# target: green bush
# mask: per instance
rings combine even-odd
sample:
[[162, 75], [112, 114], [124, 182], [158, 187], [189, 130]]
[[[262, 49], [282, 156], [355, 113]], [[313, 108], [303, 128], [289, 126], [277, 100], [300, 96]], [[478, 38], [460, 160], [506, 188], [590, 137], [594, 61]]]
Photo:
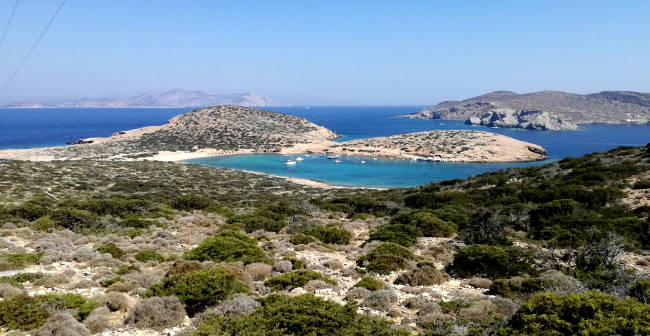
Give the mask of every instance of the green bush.
[[58, 209], [53, 212], [50, 217], [57, 226], [77, 232], [90, 228], [96, 224], [97, 219], [97, 215], [89, 211], [76, 209], [62, 208], [63, 209]]
[[57, 226], [56, 221], [52, 220], [50, 216], [44, 216], [39, 218], [31, 223], [31, 227], [36, 231], [43, 231], [47, 232], [55, 230]]
[[115, 276], [115, 277], [103, 280], [100, 281], [100, 285], [103, 287], [108, 287], [116, 283], [123, 281], [123, 279], [119, 276]]
[[207, 197], [195, 195], [182, 195], [174, 198], [169, 202], [170, 206], [175, 209], [183, 211], [202, 210], [209, 208], [213, 204], [213, 200]]
[[498, 279], [493, 281], [489, 289], [488, 294], [493, 295], [498, 295], [509, 298], [520, 298], [537, 292], [544, 291], [544, 285], [546, 284], [547, 280], [540, 278], [532, 278], [518, 279]]
[[289, 272], [279, 275], [270, 278], [264, 282], [264, 285], [274, 290], [285, 290], [283, 289], [291, 290], [291, 289], [304, 286], [308, 282], [312, 280], [320, 280], [336, 286], [336, 282], [317, 272], [305, 269], [301, 269], [295, 271]]
[[386, 286], [385, 282], [375, 278], [374, 277], [366, 276], [356, 283], [353, 287], [359, 287], [367, 289], [372, 291], [386, 288]]
[[96, 251], [103, 254], [106, 253], [110, 254], [113, 258], [118, 259], [125, 254], [125, 252], [114, 244], [115, 243], [105, 243], [96, 248]]
[[23, 283], [27, 282], [31, 282], [43, 278], [43, 273], [19, 273], [14, 275], [0, 277], [0, 283], [6, 283], [18, 288], [23, 288]]
[[395, 243], [406, 247], [410, 247], [416, 243], [418, 238], [422, 236], [421, 230], [414, 226], [402, 224], [389, 224], [380, 226], [376, 231], [370, 233], [368, 241], [381, 241]]
[[650, 189], [650, 179], [643, 179], [639, 180], [633, 184], [633, 189]]
[[4, 259], [8, 261], [9, 265], [9, 269], [21, 269], [26, 267], [30, 265], [37, 264], [39, 263], [43, 253], [30, 253], [22, 252], [20, 253], [12, 253], [8, 254], [0, 255], [0, 259]]
[[84, 320], [98, 305], [98, 304], [79, 295], [73, 294], [54, 294], [30, 296], [23, 294], [4, 300], [0, 306], [0, 326], [10, 329], [17, 329], [26, 331], [37, 328], [44, 324], [49, 316], [55, 312], [66, 311], [70, 311], [75, 318], [80, 321]]
[[163, 262], [165, 259], [165, 257], [159, 253], [153, 250], [149, 249], [145, 249], [137, 252], [134, 256], [136, 260], [141, 262], [145, 262], [153, 260], [160, 262]]
[[374, 319], [357, 313], [354, 305], [342, 305], [322, 299], [310, 294], [305, 294], [294, 297], [279, 295], [270, 295], [259, 299], [260, 307], [251, 314], [241, 316], [233, 315], [222, 316], [214, 315], [197, 328], [196, 336], [221, 335], [284, 335], [307, 336], [348, 335], [407, 336], [408, 332], [402, 329], [398, 329], [388, 321], [381, 319]]
[[140, 268], [137, 266], [129, 264], [122, 264], [115, 272], [115, 274], [119, 275], [123, 275], [128, 274], [134, 272], [140, 272]]
[[197, 260], [201, 261], [210, 260], [218, 262], [231, 262], [240, 261], [246, 264], [265, 261], [266, 257], [264, 252], [258, 245], [257, 240], [250, 238], [244, 234], [231, 231], [224, 231], [212, 237], [207, 238], [195, 248], [184, 252], [184, 258], [188, 260]]
[[644, 279], [637, 282], [631, 286], [629, 293], [630, 296], [636, 299], [640, 302], [647, 304], [650, 304], [650, 279]]
[[452, 235], [457, 231], [457, 227], [452, 223], [442, 220], [432, 213], [425, 211], [413, 211], [415, 212], [401, 214], [395, 217], [391, 221], [392, 224], [402, 224], [414, 226], [419, 229], [423, 237], [448, 237]]
[[185, 305], [186, 311], [191, 318], [197, 313], [202, 311], [207, 307], [213, 306], [226, 299], [238, 293], [246, 293], [250, 290], [247, 285], [238, 279], [234, 273], [228, 270], [220, 268], [210, 268], [187, 273], [178, 274], [163, 278], [160, 282], [149, 288], [145, 294], [145, 297], [158, 296], [177, 296]]
[[387, 274], [408, 267], [408, 260], [412, 259], [413, 257], [412, 253], [406, 248], [397, 244], [388, 242], [389, 243], [383, 243], [370, 250], [369, 253], [357, 260], [357, 265], [360, 267], [365, 267], [368, 271], [372, 271], [381, 274]]
[[550, 293], [537, 294], [527, 299], [505, 329], [499, 331], [499, 335], [650, 335], [650, 306], [631, 299], [623, 300], [595, 291], [585, 293], [571, 294], [561, 296]]
[[145, 219], [131, 216], [126, 218], [120, 222], [120, 225], [127, 227], [138, 229], [146, 229], [150, 227], [152, 225], [158, 226], [162, 226], [163, 225], [159, 222], [154, 220]]
[[515, 247], [507, 247], [503, 248], [495, 246], [483, 245], [471, 245], [460, 249], [455, 253], [453, 263], [446, 268], [448, 272], [457, 276], [465, 278], [473, 276], [477, 276], [486, 277], [491, 279], [516, 276], [526, 273], [531, 274], [535, 273], [532, 267], [532, 256], [525, 250]]
[[301, 233], [295, 233], [290, 236], [289, 241], [291, 243], [295, 245], [304, 244], [308, 244], [317, 241], [314, 237]]
[[316, 226], [303, 231], [304, 234], [315, 237], [322, 242], [328, 244], [349, 244], [350, 238], [350, 233], [344, 229], [340, 227], [333, 225], [329, 225], [327, 226]]

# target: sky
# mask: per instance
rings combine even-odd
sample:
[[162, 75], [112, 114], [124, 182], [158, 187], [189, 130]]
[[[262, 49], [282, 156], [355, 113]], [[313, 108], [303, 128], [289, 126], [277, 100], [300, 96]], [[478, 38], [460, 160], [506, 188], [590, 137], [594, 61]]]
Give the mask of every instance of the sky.
[[[286, 104], [367, 105], [432, 105], [443, 100], [467, 98], [495, 90], [508, 90], [521, 93], [542, 90], [556, 90], [584, 93], [612, 90], [650, 91], [650, 1], [415, 1], [259, 0], [255, 1], [67, 0], [62, 10], [34, 52], [0, 98], [0, 102], [28, 97], [115, 97], [177, 88], [202, 90], [211, 93], [254, 92]], [[0, 88], [16, 68], [59, 5], [59, 0], [21, 0], [0, 49]], [[0, 33], [6, 23], [16, 0], [0, 0]]]

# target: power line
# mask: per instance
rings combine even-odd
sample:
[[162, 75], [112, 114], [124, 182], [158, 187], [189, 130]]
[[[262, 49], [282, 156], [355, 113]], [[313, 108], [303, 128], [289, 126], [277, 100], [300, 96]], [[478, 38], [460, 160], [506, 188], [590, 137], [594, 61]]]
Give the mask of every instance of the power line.
[[8, 20], [1, 37], [0, 38], [0, 46], [1, 46], [4, 39], [12, 21], [17, 7], [20, 0], [16, 0], [13, 8], [11, 12], [10, 16]]
[[62, 8], [66, 1], [67, 0], [63, 0], [58, 8], [42, 31], [38, 38], [32, 46], [28, 53], [24, 57], [19, 65], [0, 90], [0, 96], [1, 96], [15, 77], [21, 69], [37, 46], [47, 31]]

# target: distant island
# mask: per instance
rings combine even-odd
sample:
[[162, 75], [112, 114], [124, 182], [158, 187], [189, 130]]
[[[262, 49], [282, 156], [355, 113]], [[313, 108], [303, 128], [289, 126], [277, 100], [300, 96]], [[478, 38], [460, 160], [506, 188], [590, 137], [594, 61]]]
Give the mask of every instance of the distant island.
[[167, 124], [115, 132], [111, 137], [80, 139], [69, 146], [0, 150], [0, 159], [40, 161], [82, 159], [119, 160], [137, 160], [178, 161], [196, 158], [231, 154], [264, 153], [294, 154], [299, 153], [329, 153], [333, 155], [349, 154], [387, 157], [404, 159], [454, 162], [512, 162], [544, 160], [548, 158], [545, 149], [540, 146], [493, 133], [470, 131], [439, 131], [412, 133], [385, 137], [339, 142], [331, 141], [339, 136], [330, 130], [299, 117], [246, 107], [230, 105], [221, 105], [196, 110], [174, 117]]
[[255, 106], [259, 107], [275, 105], [269, 98], [262, 97], [254, 93], [210, 94], [195, 90], [188, 90], [174, 89], [159, 94], [151, 93], [146, 93], [123, 99], [79, 99], [57, 100], [29, 101], [16, 101], [3, 106], [7, 108], [162, 108], [199, 107], [219, 105]]
[[481, 125], [491, 127], [509, 127], [539, 130], [576, 130], [578, 124], [646, 124], [650, 122], [650, 93], [643, 93], [627, 91], [605, 91], [597, 93], [584, 95], [555, 91], [544, 91], [522, 94], [506, 91], [497, 91], [460, 101], [445, 101], [424, 110], [400, 117], [419, 119], [465, 120], [468, 124]]

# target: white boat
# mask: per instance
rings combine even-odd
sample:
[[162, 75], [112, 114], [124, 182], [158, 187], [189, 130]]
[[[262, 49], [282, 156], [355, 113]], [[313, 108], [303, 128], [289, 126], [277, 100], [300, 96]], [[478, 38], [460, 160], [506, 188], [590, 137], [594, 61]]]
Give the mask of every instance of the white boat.
[[367, 161], [363, 160], [362, 159], [361, 164], [365, 164], [366, 162]]
[[295, 165], [296, 165], [297, 162], [292, 160], [289, 160], [285, 162], [285, 165], [290, 165], [288, 166]]
[[302, 161], [305, 160], [301, 157], [298, 157], [294, 160], [298, 161]]
[[336, 156], [328, 156], [328, 159], [338, 159], [339, 157], [339, 155], [334, 155]]
[[341, 160], [337, 159], [333, 161], [335, 162], [333, 163], [341, 163]]

